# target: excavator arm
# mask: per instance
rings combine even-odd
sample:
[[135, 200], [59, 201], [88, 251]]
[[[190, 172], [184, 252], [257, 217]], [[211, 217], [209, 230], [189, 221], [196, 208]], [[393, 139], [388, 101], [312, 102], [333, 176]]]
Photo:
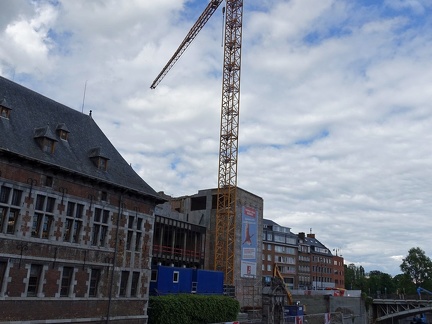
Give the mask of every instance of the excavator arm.
[[421, 287], [418, 287], [417, 290], [418, 296], [419, 294], [419, 299], [421, 299], [421, 294], [422, 292], [432, 295], [432, 292]]
[[295, 304], [291, 293], [287, 287], [286, 287], [283, 276], [282, 275], [276, 262], [273, 267], [273, 276], [274, 278], [278, 278], [281, 280], [287, 295], [288, 304], [291, 305]]
[[211, 0], [201, 15], [186, 36], [176, 51], [153, 82], [150, 88], [155, 89], [165, 76], [175, 64], [186, 50], [210, 18], [219, 6], [223, 0]]

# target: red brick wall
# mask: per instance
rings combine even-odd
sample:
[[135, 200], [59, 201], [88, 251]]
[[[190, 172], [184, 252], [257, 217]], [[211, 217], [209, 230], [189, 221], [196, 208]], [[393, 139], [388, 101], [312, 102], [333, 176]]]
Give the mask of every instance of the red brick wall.
[[[146, 323], [149, 272], [148, 268], [151, 248], [154, 202], [139, 195], [125, 194], [121, 196], [115, 187], [84, 178], [61, 173], [55, 173], [51, 170], [45, 171], [36, 164], [29, 164], [24, 161], [7, 161], [3, 159], [0, 163], [1, 183], [23, 191], [23, 204], [15, 235], [0, 233], [0, 260], [9, 262], [9, 271], [3, 287], [6, 285], [5, 295], [1, 296], [0, 320], [21, 321], [32, 320], [79, 319], [91, 318], [100, 321], [107, 313], [112, 272], [112, 265], [114, 253], [116, 270], [112, 289], [111, 308], [112, 323], [116, 323], [115, 317], [119, 318], [118, 323]], [[52, 236], [48, 239], [30, 237], [37, 193], [56, 198]], [[63, 241], [66, 207], [69, 200], [84, 204], [82, 239], [79, 245]], [[95, 206], [107, 208], [110, 212], [109, 230], [106, 247], [91, 246], [92, 219]], [[117, 298], [120, 281], [120, 274], [122, 270], [141, 271], [140, 298]], [[143, 218], [142, 245], [141, 251], [125, 251], [128, 215], [137, 214]], [[31, 264], [43, 264], [43, 295], [36, 297], [26, 297], [26, 281]], [[72, 297], [58, 297], [61, 281], [61, 270], [63, 266], [73, 267], [75, 285]], [[98, 268], [101, 272], [98, 294], [101, 298], [87, 298], [90, 268]], [[44, 186], [46, 175], [53, 177], [53, 183], [51, 187]], [[117, 227], [120, 197], [122, 216]], [[107, 201], [101, 201], [102, 191], [107, 193]], [[136, 320], [128, 321], [126, 316], [138, 316]], [[118, 249], [115, 254], [116, 240]], [[0, 281], [0, 293], [3, 285]]]
[[[108, 304], [108, 300], [64, 300], [58, 299], [40, 300], [31, 299], [27, 300], [1, 300], [0, 317], [1, 321], [24, 321], [37, 320], [70, 319], [70, 318], [91, 319], [98, 323], [107, 316]], [[135, 321], [135, 323], [146, 323], [142, 311], [146, 303], [142, 300], [115, 300], [111, 301], [110, 323], [133, 323], [126, 318], [115, 320], [116, 317], [123, 317], [126, 313], [130, 316], [142, 316], [143, 318], [139, 321]]]

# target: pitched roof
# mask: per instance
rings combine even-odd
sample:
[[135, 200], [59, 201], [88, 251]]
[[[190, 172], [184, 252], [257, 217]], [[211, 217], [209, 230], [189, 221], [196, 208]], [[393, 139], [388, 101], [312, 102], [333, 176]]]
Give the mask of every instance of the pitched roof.
[[[15, 154], [23, 158], [31, 160], [70, 172], [102, 181], [115, 186], [119, 186], [125, 189], [131, 189], [136, 192], [156, 198], [158, 202], [164, 201], [132, 168], [119, 153], [91, 117], [52, 100], [0, 76], [0, 103], [7, 103], [7, 108], [12, 109], [9, 118], [0, 118], [0, 154]], [[54, 153], [45, 152], [38, 146], [37, 137], [44, 137], [56, 141]], [[96, 156], [110, 160], [107, 171], [98, 169], [90, 158]], [[68, 132], [67, 140], [61, 140], [59, 134], [60, 130]]]
[[279, 226], [279, 224], [278, 224], [273, 221], [272, 220], [263, 218], [263, 225], [272, 226]]
[[330, 250], [323, 244], [320, 241], [313, 237], [314, 238], [309, 237], [305, 237], [304, 242], [309, 245], [313, 248], [314, 252], [319, 252], [317, 253], [324, 254], [330, 256], [332, 256], [332, 254]]

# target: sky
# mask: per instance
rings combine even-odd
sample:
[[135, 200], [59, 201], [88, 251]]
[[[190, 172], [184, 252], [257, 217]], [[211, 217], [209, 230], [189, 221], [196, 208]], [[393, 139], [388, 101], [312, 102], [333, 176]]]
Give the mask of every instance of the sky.
[[[238, 186], [264, 199], [264, 217], [290, 228], [293, 233], [311, 233], [332, 251], [344, 257], [345, 263], [363, 267], [366, 272], [376, 270], [393, 275], [401, 273], [399, 266], [411, 247], [421, 247], [431, 258], [432, 167], [432, 1], [424, 0], [244, 0], [243, 25], [238, 174]], [[222, 43], [223, 19], [222, 4], [181, 58], [155, 90], [150, 89], [151, 84], [206, 6], [208, 0], [1, 0], [0, 5], [0, 75], [86, 114], [92, 111], [93, 118], [114, 145], [142, 178], [156, 190], [174, 196], [193, 195], [202, 189], [217, 188], [217, 183], [223, 52]]]

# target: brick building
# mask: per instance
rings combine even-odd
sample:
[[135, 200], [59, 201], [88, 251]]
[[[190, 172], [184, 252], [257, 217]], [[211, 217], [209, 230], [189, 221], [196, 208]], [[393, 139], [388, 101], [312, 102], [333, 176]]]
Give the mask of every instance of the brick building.
[[329, 249], [317, 239], [313, 233], [306, 234], [303, 232], [296, 234], [292, 233], [289, 227], [283, 227], [268, 219], [263, 219], [263, 244], [262, 265], [263, 279], [268, 282], [272, 275], [273, 263], [277, 264], [286, 284], [289, 289], [312, 290], [318, 290], [344, 287], [344, 258], [340, 255], [333, 255]]
[[90, 115], [80, 113], [1, 77], [0, 79], [0, 322], [42, 322], [59, 323], [75, 321], [82, 323], [106, 322], [117, 323], [147, 323], [148, 286], [150, 274], [150, 257], [154, 223], [154, 210], [156, 205], [164, 201], [146, 182], [139, 177], [113, 146], [97, 125]]
[[304, 242], [310, 246], [311, 272], [312, 281], [312, 285], [311, 289], [318, 289], [320, 290], [328, 288], [335, 288], [334, 277], [333, 278], [334, 268], [333, 259], [334, 257], [331, 252], [326, 246], [316, 239], [315, 234], [310, 233], [305, 236], [304, 233], [299, 233], [299, 238]]
[[272, 274], [274, 264], [277, 263], [279, 270], [283, 276], [285, 283], [289, 289], [294, 289], [294, 287], [298, 287], [297, 262], [298, 257], [297, 236], [289, 230], [290, 228], [281, 226], [270, 220], [264, 218], [263, 223], [263, 264], [262, 268], [264, 276], [271, 276]]
[[335, 283], [335, 287], [338, 288], [344, 288], [345, 286], [344, 273], [345, 275], [344, 264], [344, 260], [341, 254], [338, 255], [338, 251], [336, 249], [336, 253], [333, 257], [333, 282]]

